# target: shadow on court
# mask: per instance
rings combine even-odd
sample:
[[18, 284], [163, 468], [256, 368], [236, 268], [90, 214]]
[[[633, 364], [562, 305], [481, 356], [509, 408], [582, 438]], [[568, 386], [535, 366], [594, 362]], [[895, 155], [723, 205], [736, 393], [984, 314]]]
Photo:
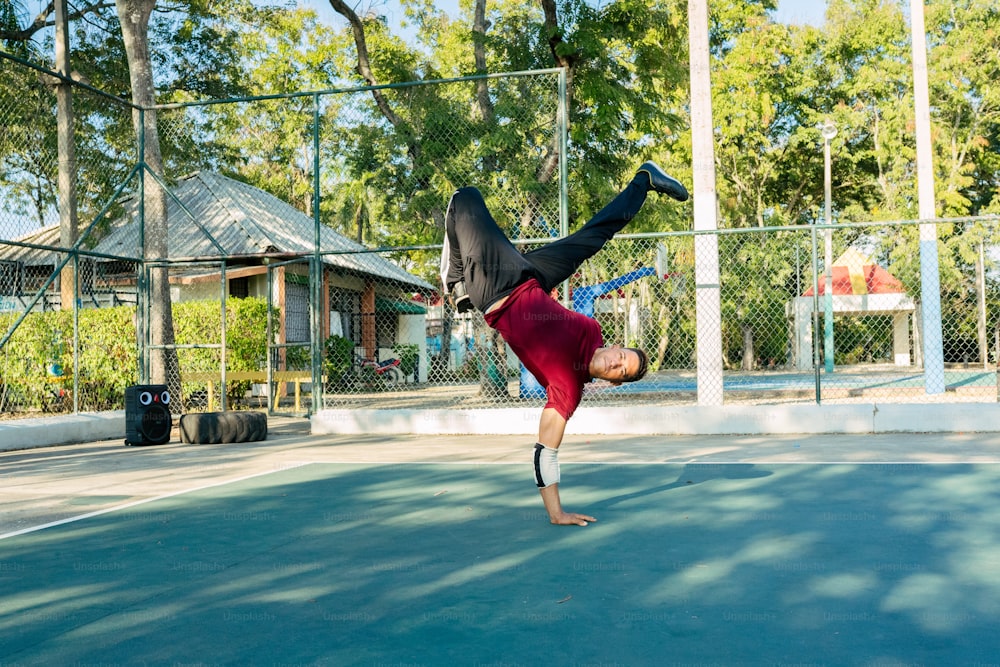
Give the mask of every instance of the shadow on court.
[[385, 465], [309, 464], [0, 540], [0, 663], [24, 665], [120, 664], [345, 665], [673, 665], [694, 664], [985, 665], [1000, 656], [1000, 513], [1000, 467], [993, 465], [836, 464], [562, 465], [566, 507], [596, 515], [600, 522], [584, 529], [549, 526], [524, 465]]

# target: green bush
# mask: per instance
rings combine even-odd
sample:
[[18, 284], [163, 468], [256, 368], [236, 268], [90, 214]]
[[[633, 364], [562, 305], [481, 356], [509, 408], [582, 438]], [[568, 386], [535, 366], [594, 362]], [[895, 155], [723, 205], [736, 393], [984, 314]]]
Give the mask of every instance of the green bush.
[[[125, 388], [138, 382], [138, 357], [134, 306], [113, 308], [82, 310], [79, 317], [80, 407], [81, 411], [94, 411], [123, 409]], [[64, 367], [70, 368], [72, 361], [72, 326], [66, 331], [66, 351]]]
[[410, 378], [416, 371], [419, 358], [419, 348], [416, 344], [406, 343], [399, 343], [392, 347], [393, 352], [400, 361], [400, 369], [404, 378]]
[[[266, 341], [267, 309], [266, 300], [257, 298], [228, 298], [226, 302], [226, 367], [228, 371], [258, 371], [266, 368], [267, 348]], [[175, 340], [177, 345], [206, 344], [221, 345], [220, 308], [219, 299], [182, 302], [173, 305]], [[188, 373], [216, 373], [221, 377], [221, 351], [217, 349], [185, 349], [178, 352], [182, 381]], [[242, 398], [250, 387], [250, 381], [229, 381], [227, 385], [227, 399], [232, 402]], [[181, 389], [186, 395], [204, 388], [205, 382], [184, 382]]]
[[[73, 401], [59, 399], [58, 392], [72, 390], [74, 373], [80, 388], [79, 404], [82, 411], [121, 409], [124, 399], [124, 388], [138, 381], [137, 349], [134, 322], [135, 309], [130, 306], [105, 309], [81, 310], [79, 320], [80, 344], [79, 368], [73, 366], [73, 314], [69, 311], [31, 313], [23, 321], [0, 353], [0, 366], [3, 386], [0, 390], [0, 411], [70, 409]], [[7, 332], [19, 313], [0, 314], [0, 331]], [[51, 374], [49, 367], [53, 364], [61, 365], [62, 375]]]
[[335, 386], [344, 384], [352, 371], [354, 364], [354, 342], [338, 335], [330, 335], [324, 343], [324, 350], [323, 371], [327, 378], [327, 382]]
[[[29, 313], [0, 352], [0, 412], [67, 410], [72, 408], [72, 400], [59, 399], [59, 391], [72, 390], [74, 373], [79, 384], [79, 407], [82, 412], [123, 409], [125, 388], [138, 382], [138, 354], [134, 306], [79, 310], [79, 368], [73, 366], [73, 313], [69, 311]], [[226, 301], [227, 343], [226, 363], [228, 371], [256, 371], [266, 367], [266, 333], [267, 307], [263, 299], [249, 298], [243, 299], [231, 298]], [[220, 305], [218, 300], [177, 303], [173, 307], [175, 342], [179, 345], [221, 343]], [[183, 349], [178, 351], [181, 374], [196, 372], [220, 373], [220, 349]], [[250, 382], [230, 382], [227, 391], [231, 398], [243, 397]], [[0, 334], [7, 332], [20, 313], [0, 313]], [[54, 376], [48, 371], [51, 364], [61, 364], [63, 376]], [[205, 387], [203, 383], [185, 383], [184, 392]]]
[[295, 346], [290, 346], [285, 348], [285, 370], [294, 371], [308, 371], [311, 367], [311, 350], [305, 343]]

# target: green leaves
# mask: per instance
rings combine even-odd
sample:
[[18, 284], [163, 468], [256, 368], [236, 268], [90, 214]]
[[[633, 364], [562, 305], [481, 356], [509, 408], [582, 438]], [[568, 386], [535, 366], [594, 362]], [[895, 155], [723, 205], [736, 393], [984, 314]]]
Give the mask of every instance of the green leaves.
[[[720, 220], [723, 226], [750, 227], [811, 223], [823, 215], [823, 142], [817, 126], [829, 117], [839, 129], [832, 143], [834, 221], [896, 219], [915, 216], [914, 145], [908, 19], [904, 0], [831, 0], [823, 28], [776, 24], [773, 0], [727, 0], [711, 3], [712, 73]], [[482, 31], [473, 31], [474, 2], [465, 3], [459, 15], [447, 16], [429, 0], [403, 2], [412, 38], [406, 42], [381, 15], [362, 15], [371, 74], [381, 85], [477, 73], [475, 47], [480, 45], [488, 73], [569, 66], [569, 163], [571, 225], [598, 209], [648, 157], [689, 183], [691, 167], [686, 5], [683, 0], [617, 0], [613, 2], [506, 0], [486, 4]], [[329, 225], [370, 245], [440, 243], [444, 204], [453, 188], [474, 183], [489, 191], [507, 228], [531, 236], [557, 221], [557, 198], [552, 167], [557, 156], [555, 85], [526, 79], [492, 79], [488, 82], [383, 89], [379, 104], [369, 92], [322, 97], [320, 115], [320, 218]], [[237, 0], [190, 0], [157, 8], [150, 35], [160, 102], [336, 89], [363, 85], [356, 44], [347, 21], [321, 22], [313, 11]], [[961, 215], [1000, 210], [1000, 55], [1000, 20], [993, 3], [982, 0], [932, 0], [926, 5], [939, 214]], [[168, 177], [206, 167], [239, 177], [313, 213], [313, 98], [306, 97], [276, 101], [223, 105], [161, 115], [161, 140]], [[129, 115], [81, 95], [77, 100], [82, 181], [95, 191], [81, 198], [82, 206], [97, 207], [127, 164], [133, 142]], [[0, 109], [20, 147], [0, 146], [7, 184], [21, 188], [17, 205], [40, 221], [53, 202], [52, 163], [35, 164], [31, 179], [23, 164], [26, 146], [50, 144], [52, 131], [28, 122], [53, 104], [42, 92], [38, 108]], [[125, 94], [129, 78], [115, 12], [84, 2], [88, 20], [75, 23], [74, 63], [96, 87]], [[634, 231], [684, 229], [690, 225], [690, 208], [652, 201]], [[8, 2], [0, 14], [5, 29], [25, 27], [25, 7]], [[34, 89], [1, 69], [0, 86], [10, 92]]]

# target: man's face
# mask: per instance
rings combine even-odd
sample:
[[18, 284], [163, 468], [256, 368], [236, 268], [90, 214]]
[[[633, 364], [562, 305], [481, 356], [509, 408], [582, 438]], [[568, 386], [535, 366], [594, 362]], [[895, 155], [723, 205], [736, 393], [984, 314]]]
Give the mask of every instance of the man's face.
[[597, 350], [591, 363], [593, 377], [606, 380], [615, 384], [619, 384], [634, 377], [638, 371], [640, 363], [638, 355], [631, 349], [627, 350], [618, 345]]

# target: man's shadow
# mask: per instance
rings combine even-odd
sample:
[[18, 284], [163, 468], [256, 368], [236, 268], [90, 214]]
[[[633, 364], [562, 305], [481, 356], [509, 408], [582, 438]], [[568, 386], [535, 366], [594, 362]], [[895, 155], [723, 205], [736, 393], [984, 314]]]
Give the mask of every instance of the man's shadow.
[[757, 479], [771, 476], [773, 472], [759, 469], [755, 464], [739, 464], [698, 463], [685, 465], [675, 481], [665, 484], [640, 490], [635, 492], [612, 497], [599, 504], [601, 508], [611, 507], [617, 504], [638, 498], [645, 497], [679, 488], [696, 485], [708, 481], [720, 479]]

